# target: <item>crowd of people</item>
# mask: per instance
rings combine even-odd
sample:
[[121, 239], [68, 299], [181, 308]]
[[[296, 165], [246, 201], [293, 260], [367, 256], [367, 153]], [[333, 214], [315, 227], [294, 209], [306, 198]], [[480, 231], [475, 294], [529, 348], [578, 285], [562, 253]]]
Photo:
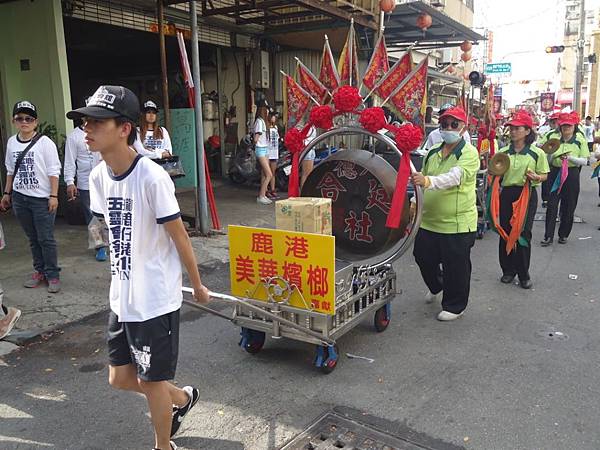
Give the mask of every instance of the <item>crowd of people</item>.
[[[594, 146], [596, 128], [588, 115], [583, 124], [577, 112], [553, 113], [539, 130], [532, 116], [526, 110], [518, 110], [498, 130], [500, 142], [497, 152], [506, 155], [509, 169], [501, 176], [498, 210], [490, 213], [497, 215], [496, 230], [499, 235], [499, 263], [502, 283], [511, 284], [517, 276], [522, 289], [531, 289], [533, 285], [529, 271], [532, 247], [532, 227], [538, 204], [537, 188], [541, 186], [542, 207], [546, 209], [545, 230], [540, 245], [546, 247], [553, 244], [557, 219], [559, 215], [558, 244], [566, 244], [572, 230], [580, 189], [581, 168], [589, 163]], [[477, 227], [476, 176], [480, 168], [481, 155], [468, 136], [468, 120], [464, 110], [445, 104], [440, 110], [439, 128], [431, 132], [424, 145], [425, 153], [422, 171], [412, 175], [413, 182], [425, 189], [422, 223], [415, 240], [414, 255], [428, 290], [426, 301], [440, 301], [442, 309], [437, 318], [442, 321], [455, 320], [463, 314], [468, 304], [471, 269], [470, 250], [474, 245]], [[521, 217], [520, 229], [512, 230], [514, 217]], [[598, 150], [592, 154], [598, 161], [600, 154]]]

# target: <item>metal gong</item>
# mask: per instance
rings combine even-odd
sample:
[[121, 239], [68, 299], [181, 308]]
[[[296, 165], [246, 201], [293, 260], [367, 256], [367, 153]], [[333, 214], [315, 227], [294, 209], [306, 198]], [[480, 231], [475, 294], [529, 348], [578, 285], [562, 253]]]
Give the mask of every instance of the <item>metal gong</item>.
[[[305, 182], [301, 192], [302, 197], [332, 198], [332, 223], [333, 233], [336, 239], [336, 259], [348, 261], [360, 266], [376, 266], [390, 263], [402, 255], [412, 244], [419, 225], [422, 208], [422, 192], [420, 188], [414, 190], [416, 198], [415, 213], [411, 219], [409, 195], [405, 201], [399, 229], [392, 229], [385, 226], [395, 187], [397, 175], [396, 169], [380, 156], [370, 151], [347, 149], [335, 153], [316, 166]], [[302, 153], [301, 158], [313, 147], [326, 138], [338, 134], [365, 134], [380, 140], [400, 154], [393, 141], [385, 136], [372, 134], [360, 128], [345, 127], [327, 132], [312, 141]], [[411, 163], [411, 172], [415, 171]]]

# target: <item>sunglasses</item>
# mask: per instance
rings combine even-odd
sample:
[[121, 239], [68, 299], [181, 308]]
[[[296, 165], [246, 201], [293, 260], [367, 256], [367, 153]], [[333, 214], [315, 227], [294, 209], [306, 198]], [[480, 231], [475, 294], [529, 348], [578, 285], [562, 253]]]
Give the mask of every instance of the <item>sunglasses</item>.
[[454, 130], [458, 129], [460, 124], [458, 121], [454, 120], [455, 121], [443, 121], [439, 124], [442, 129], [446, 129], [450, 128]]
[[14, 120], [15, 122], [20, 123], [32, 123], [37, 119], [29, 116], [21, 116], [19, 117], [15, 117]]

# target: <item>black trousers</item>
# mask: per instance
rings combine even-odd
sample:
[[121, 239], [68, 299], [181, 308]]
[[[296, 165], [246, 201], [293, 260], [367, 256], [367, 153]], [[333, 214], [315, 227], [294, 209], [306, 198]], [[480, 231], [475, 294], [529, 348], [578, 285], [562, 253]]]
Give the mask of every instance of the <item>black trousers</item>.
[[598, 178], [597, 176], [597, 180], [599, 189], [599, 198], [600, 196], [600, 176]]
[[[506, 242], [501, 236], [499, 239], [499, 260], [503, 275], [518, 276], [520, 281], [525, 281], [530, 279], [529, 271], [531, 255], [531, 249], [532, 229], [538, 202], [536, 189], [532, 187], [529, 201], [526, 220], [521, 235], [529, 244], [526, 248], [517, 243], [516, 249], [507, 255], [506, 250]], [[513, 212], [512, 204], [518, 199], [521, 194], [523, 188], [519, 186], [502, 188], [500, 196], [500, 225], [509, 235], [512, 229], [510, 223]]]
[[[558, 233], [559, 238], [567, 238], [570, 234], [572, 227], [580, 190], [580, 167], [568, 168], [568, 176], [560, 193], [556, 192], [551, 193], [547, 207], [545, 229], [545, 238], [554, 238], [557, 217], [559, 212], [559, 203], [560, 205], [560, 223]], [[552, 167], [548, 179], [551, 187], [557, 176], [560, 176], [560, 168]]]
[[548, 202], [550, 195], [551, 185], [547, 179], [546, 181], [542, 182], [541, 187], [541, 197], [543, 202]]
[[476, 232], [449, 234], [432, 232], [421, 228], [416, 237], [413, 254], [421, 272], [424, 282], [432, 293], [436, 294], [443, 290], [442, 309], [459, 315], [467, 307], [470, 289], [470, 282], [472, 267], [470, 257], [470, 253], [475, 241]]

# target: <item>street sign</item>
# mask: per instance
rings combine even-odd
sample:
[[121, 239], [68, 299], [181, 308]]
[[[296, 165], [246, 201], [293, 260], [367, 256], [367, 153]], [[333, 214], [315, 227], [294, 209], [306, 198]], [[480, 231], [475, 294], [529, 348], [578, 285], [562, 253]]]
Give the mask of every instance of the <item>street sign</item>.
[[488, 63], [485, 68], [485, 72], [488, 74], [508, 74], [512, 72], [512, 64], [510, 63]]

